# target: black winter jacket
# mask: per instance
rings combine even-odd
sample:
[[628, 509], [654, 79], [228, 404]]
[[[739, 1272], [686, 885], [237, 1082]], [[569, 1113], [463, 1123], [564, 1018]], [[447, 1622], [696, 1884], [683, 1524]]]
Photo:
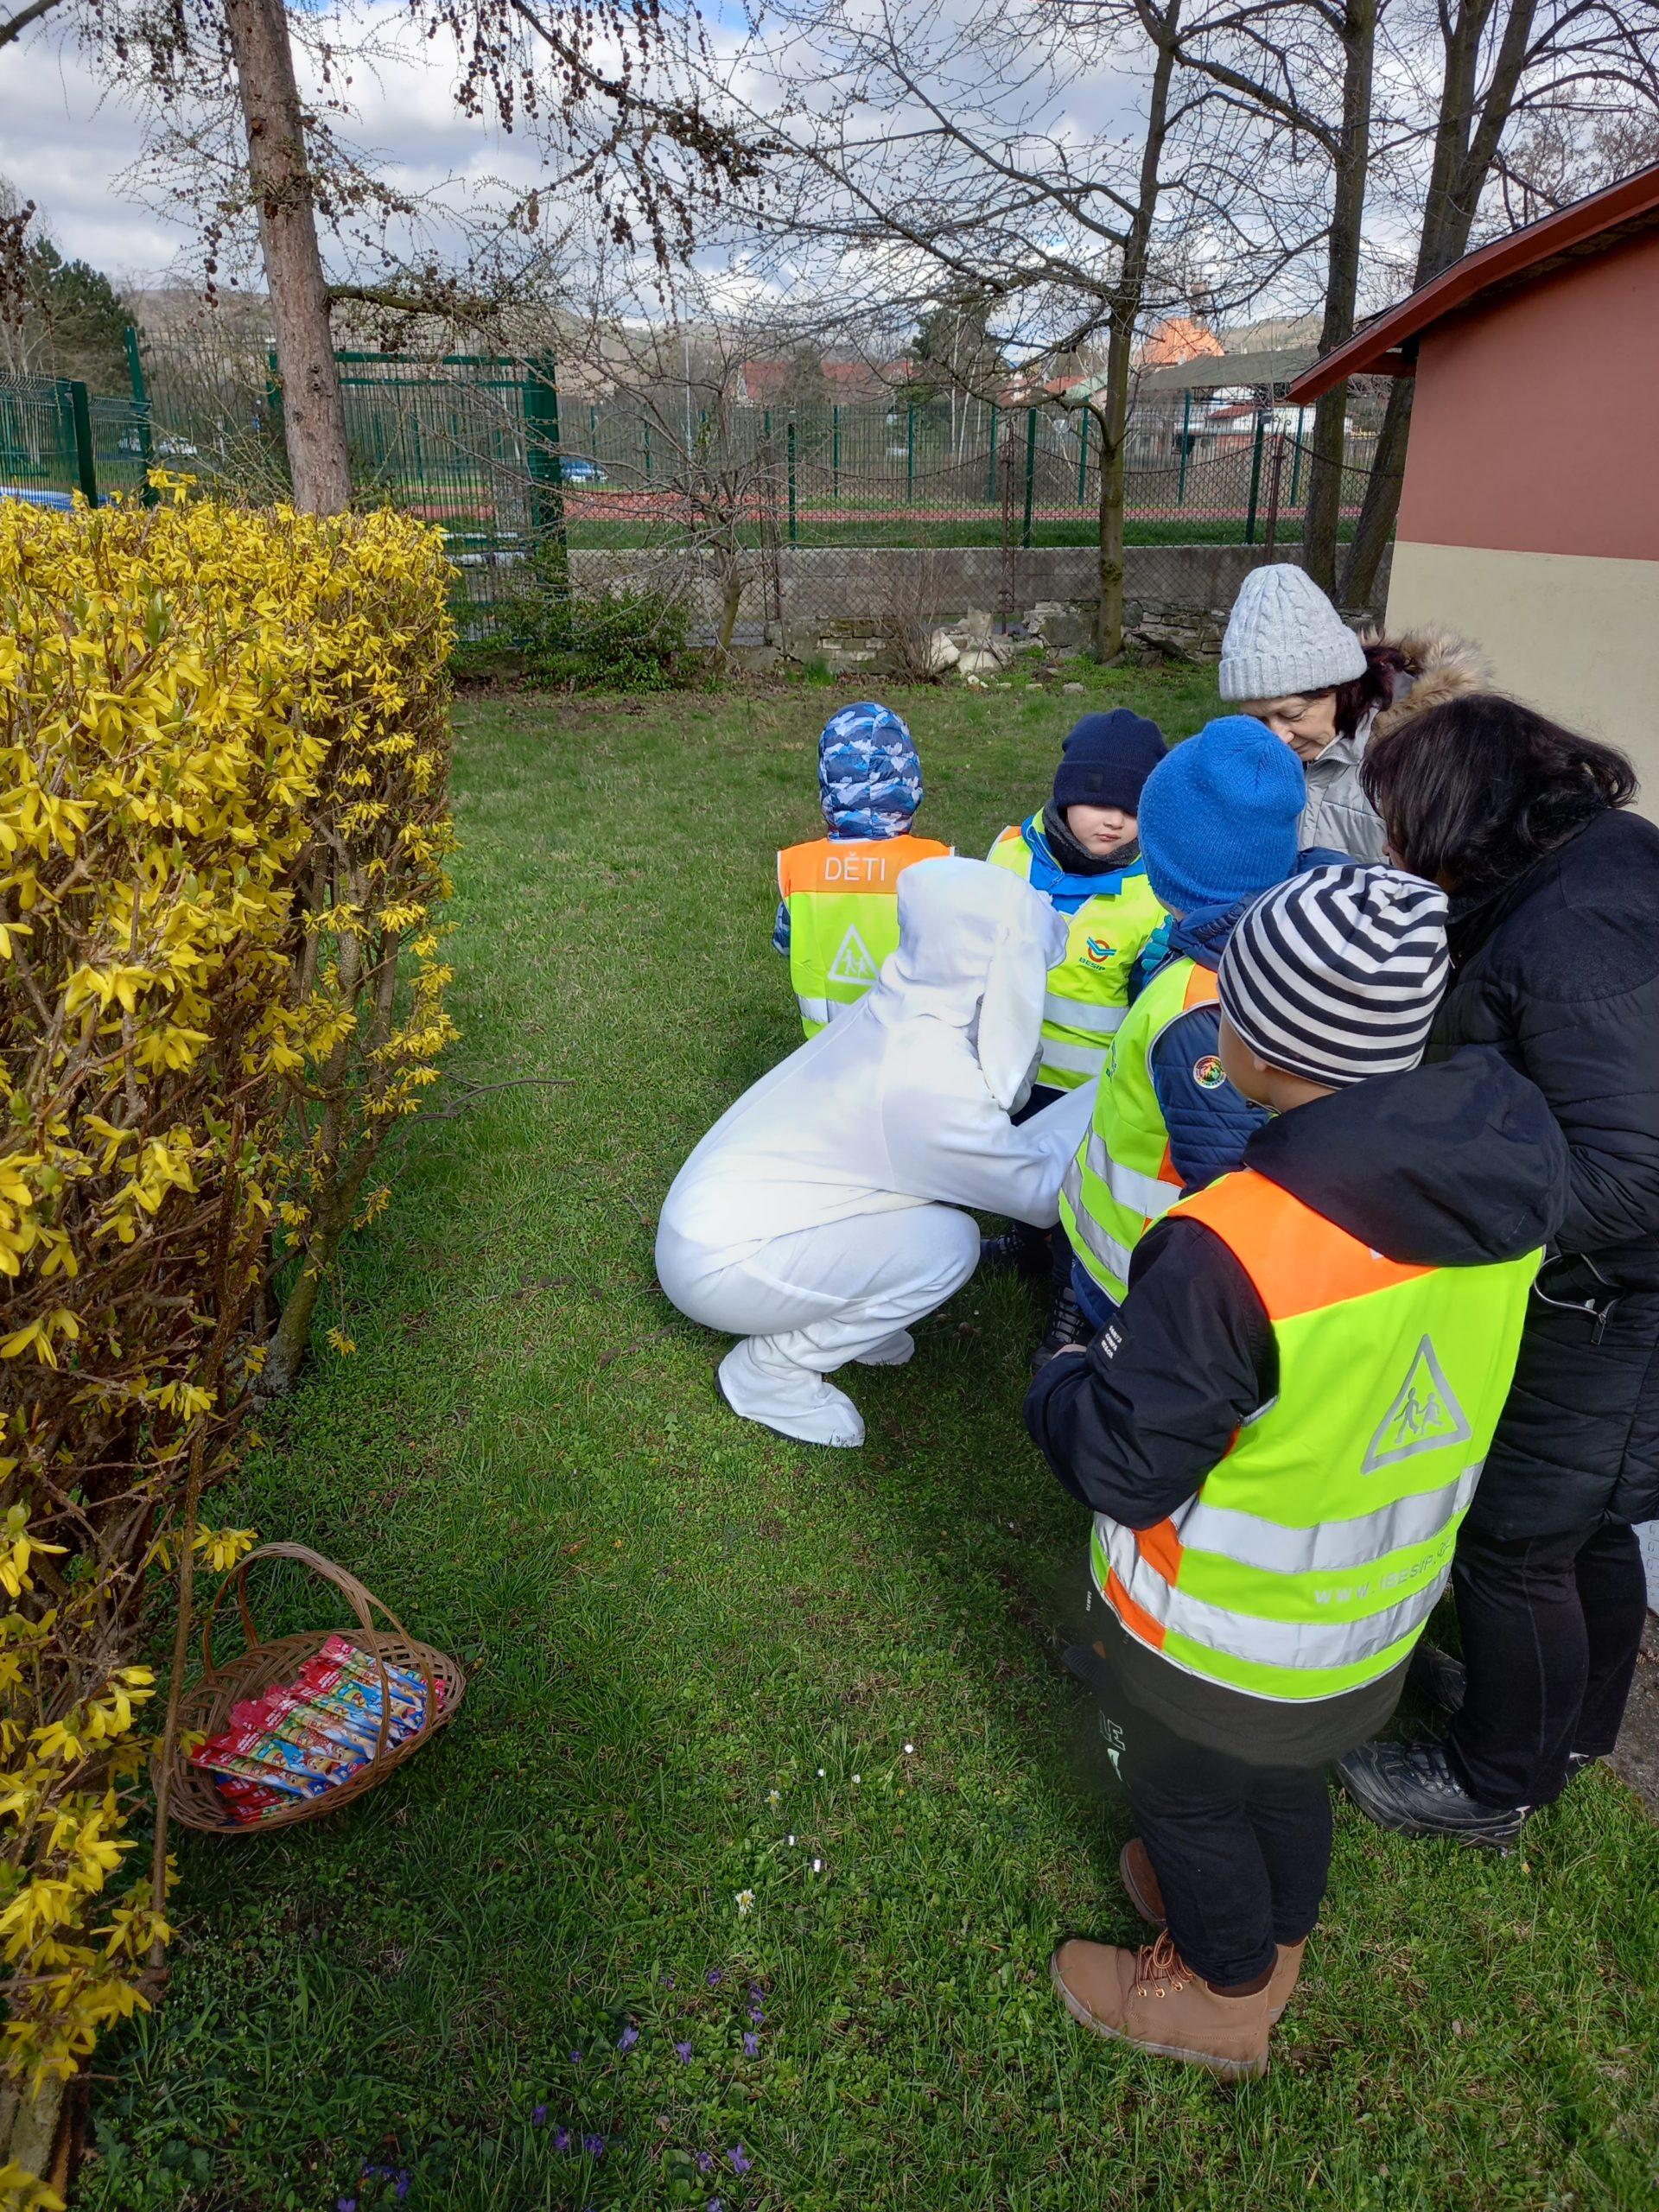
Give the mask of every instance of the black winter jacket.
[[[1370, 1080], [1278, 1117], [1249, 1141], [1244, 1162], [1390, 1259], [1420, 1264], [1468, 1267], [1518, 1256], [1548, 1243], [1567, 1205], [1567, 1149], [1539, 1092], [1491, 1052], [1470, 1050], [1436, 1067]], [[1243, 1422], [1278, 1390], [1274, 1333], [1257, 1294], [1231, 1252], [1206, 1227], [1177, 1215], [1154, 1226], [1136, 1248], [1123, 1308], [1084, 1357], [1055, 1358], [1040, 1370], [1026, 1402], [1029, 1431], [1059, 1479], [1084, 1503], [1134, 1529], [1151, 1528], [1196, 1495]], [[1383, 1725], [1395, 1705], [1404, 1669], [1362, 1690], [1302, 1705], [1255, 1699], [1179, 1669], [1108, 1624], [1107, 1664], [1124, 1696], [1187, 1738], [1274, 1765], [1315, 1765], [1340, 1754]]]
[[1659, 1515], [1659, 828], [1634, 815], [1609, 809], [1504, 889], [1476, 901], [1453, 900], [1450, 932], [1454, 977], [1430, 1039], [1431, 1058], [1472, 1042], [1493, 1045], [1541, 1090], [1569, 1145], [1570, 1198], [1552, 1261], [1535, 1292], [1516, 1382], [1471, 1518], [1491, 1535], [1514, 1538], [1562, 1531], [1611, 1515], [1635, 1521]]

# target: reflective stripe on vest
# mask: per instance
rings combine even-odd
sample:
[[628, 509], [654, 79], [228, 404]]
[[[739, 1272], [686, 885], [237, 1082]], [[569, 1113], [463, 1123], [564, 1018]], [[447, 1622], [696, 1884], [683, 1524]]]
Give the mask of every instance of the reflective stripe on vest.
[[[1113, 1039], [1127, 1018], [1129, 973], [1147, 941], [1165, 918], [1165, 911], [1154, 895], [1141, 863], [1124, 872], [1118, 890], [1089, 899], [1067, 921], [1065, 955], [1049, 973], [1042, 1025], [1042, 1055], [1035, 1081], [1054, 1090], [1071, 1090], [1102, 1073]], [[1020, 826], [1002, 831], [988, 856], [992, 863], [1031, 880], [1033, 853]]]
[[1388, 1261], [1252, 1170], [1226, 1176], [1179, 1207], [1226, 1243], [1253, 1284], [1272, 1325], [1280, 1370], [1279, 1395], [1243, 1425], [1195, 1498], [1155, 1528], [1135, 1532], [1097, 1514], [1090, 1551], [1094, 1580], [1128, 1631], [1176, 1667], [1262, 1697], [1290, 1702], [1339, 1694], [1378, 1679], [1404, 1661], [1446, 1584], [1456, 1538], [1510, 1388], [1537, 1253], [1484, 1266], [1436, 1269]]
[[857, 1002], [877, 978], [881, 964], [898, 944], [897, 884], [904, 868], [919, 861], [948, 855], [949, 846], [909, 835], [888, 840], [817, 840], [788, 849], [778, 855], [779, 889], [790, 915], [790, 971], [807, 1038], [816, 1035], [835, 1015]]
[[1160, 969], [1129, 1011], [1117, 1035], [1109, 1072], [1099, 1087], [1090, 1128], [1063, 1178], [1059, 1207], [1061, 1221], [1077, 1257], [1105, 1294], [1118, 1304], [1126, 1295], [1130, 1257], [1141, 1236], [1179, 1199], [1182, 1187], [1169, 1161], [1167, 1135], [1150, 1071], [1153, 1049], [1169, 1024], [1192, 1007], [1215, 1001], [1216, 974], [1190, 959], [1177, 959]]

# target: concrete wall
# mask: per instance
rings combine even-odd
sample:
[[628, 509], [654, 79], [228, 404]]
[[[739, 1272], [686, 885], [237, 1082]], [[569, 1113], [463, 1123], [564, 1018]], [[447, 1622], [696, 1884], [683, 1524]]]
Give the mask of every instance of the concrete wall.
[[1563, 724], [1622, 747], [1634, 761], [1642, 785], [1640, 810], [1659, 820], [1659, 725], [1653, 709], [1659, 694], [1659, 562], [1413, 542], [1402, 537], [1396, 547], [1388, 606], [1391, 630], [1427, 621], [1444, 625], [1479, 642], [1491, 659], [1501, 687]]
[[[1098, 599], [1097, 555], [1090, 546], [1038, 547], [1007, 554], [998, 546], [914, 549], [783, 546], [779, 549], [777, 595], [766, 563], [755, 554], [745, 576], [739, 617], [746, 635], [774, 620], [854, 620], [882, 616], [899, 607], [908, 614], [947, 623], [976, 608], [1014, 619], [1042, 600], [1094, 605]], [[1125, 601], [1198, 608], [1229, 608], [1244, 576], [1263, 557], [1261, 546], [1192, 545], [1127, 548]], [[594, 593], [620, 582], [669, 583], [684, 575], [683, 556], [666, 549], [624, 553], [579, 549], [570, 555], [577, 591]], [[704, 621], [716, 620], [721, 594], [706, 565], [695, 587]]]

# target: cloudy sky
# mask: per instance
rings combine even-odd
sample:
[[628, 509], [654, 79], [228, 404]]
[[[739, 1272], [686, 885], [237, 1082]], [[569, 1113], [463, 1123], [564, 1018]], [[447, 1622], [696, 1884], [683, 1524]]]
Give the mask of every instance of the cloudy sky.
[[[43, 29], [0, 53], [0, 175], [41, 208], [61, 249], [101, 267], [121, 283], [153, 281], [168, 269], [182, 244], [182, 235], [118, 183], [139, 151], [138, 119], [118, 98], [105, 96], [72, 41]], [[452, 177], [504, 176], [530, 181], [537, 167], [529, 148], [459, 118], [451, 101], [454, 72], [430, 48], [408, 40], [409, 59], [381, 68], [378, 85], [364, 101], [374, 120], [364, 135], [386, 153], [397, 181], [417, 193], [433, 190]]]

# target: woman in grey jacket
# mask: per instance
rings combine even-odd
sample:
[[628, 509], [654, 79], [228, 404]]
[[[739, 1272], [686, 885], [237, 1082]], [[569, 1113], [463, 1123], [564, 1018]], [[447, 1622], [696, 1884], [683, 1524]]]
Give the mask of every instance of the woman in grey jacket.
[[1289, 564], [1268, 564], [1248, 575], [1236, 601], [1224, 643], [1217, 682], [1222, 698], [1266, 723], [1294, 750], [1304, 764], [1308, 794], [1300, 828], [1300, 846], [1333, 849], [1364, 863], [1383, 861], [1386, 842], [1382, 823], [1361, 787], [1359, 770], [1369, 742], [1461, 693], [1490, 690], [1491, 677], [1477, 648], [1446, 632], [1426, 629], [1390, 641], [1375, 632], [1354, 632], [1306, 571]]

